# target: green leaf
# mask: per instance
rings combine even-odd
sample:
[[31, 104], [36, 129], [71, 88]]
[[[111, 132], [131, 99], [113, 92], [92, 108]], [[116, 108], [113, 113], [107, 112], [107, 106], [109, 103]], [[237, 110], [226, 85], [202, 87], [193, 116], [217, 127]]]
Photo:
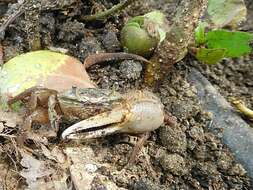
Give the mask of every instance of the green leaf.
[[201, 22], [195, 30], [195, 41], [197, 46], [204, 44], [206, 42], [205, 35], [205, 28], [207, 24], [203, 22]]
[[146, 30], [151, 37], [155, 37], [156, 38], [161, 42], [165, 39], [167, 30], [168, 30], [168, 25], [167, 20], [165, 14], [158, 10], [155, 10], [150, 12], [145, 14], [146, 15], [138, 16], [134, 17], [128, 21], [126, 25], [129, 26], [135, 25], [137, 24], [142, 28]]
[[144, 15], [144, 27], [152, 37], [156, 37], [158, 38], [160, 43], [166, 38], [166, 33], [168, 30], [168, 25], [167, 20], [165, 14], [158, 10], [154, 10], [154, 11], [148, 13]]
[[131, 18], [127, 23], [127, 25], [133, 23], [138, 23], [141, 27], [143, 25], [144, 21], [144, 16], [138, 16]]
[[134, 17], [128, 21], [121, 31], [121, 43], [123, 47], [124, 51], [126, 51], [130, 53], [134, 53], [146, 57], [150, 57], [159, 44], [160, 43], [166, 38], [166, 33], [169, 29], [169, 25], [165, 14], [158, 10], [154, 10], [154, 11], [148, 13], [144, 15]]
[[129, 24], [128, 22], [126, 26], [132, 26], [137, 28], [141, 28], [140, 24], [137, 22], [129, 22]]
[[197, 49], [196, 58], [201, 62], [207, 64], [213, 64], [217, 63], [224, 58], [226, 51], [225, 49], [209, 49], [203, 48], [199, 48]]
[[226, 52], [225, 57], [238, 57], [249, 54], [252, 50], [249, 44], [253, 39], [253, 35], [249, 33], [243, 32], [232, 32], [225, 30], [212, 30], [214, 31], [210, 31], [206, 34], [207, 46], [210, 49], [226, 49]]
[[18, 101], [14, 103], [10, 106], [11, 110], [16, 112], [20, 111], [20, 109], [24, 106], [22, 102], [20, 101]]
[[209, 17], [210, 23], [215, 28], [221, 28], [225, 26], [230, 26], [235, 28], [238, 24], [246, 19], [247, 10], [245, 5], [244, 0], [208, 0], [208, 7], [207, 12]]
[[164, 19], [166, 19], [164, 13], [163, 13], [160, 11], [156, 10], [145, 14], [144, 16], [145, 18], [150, 20], [151, 21], [155, 22], [156, 24], [163, 25], [164, 23]]

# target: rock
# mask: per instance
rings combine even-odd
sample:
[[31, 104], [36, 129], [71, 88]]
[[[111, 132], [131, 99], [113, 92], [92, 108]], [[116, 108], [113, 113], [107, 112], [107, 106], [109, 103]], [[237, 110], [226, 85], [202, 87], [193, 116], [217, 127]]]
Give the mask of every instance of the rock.
[[100, 52], [103, 52], [103, 49], [101, 48], [101, 44], [99, 43], [95, 37], [89, 37], [82, 39], [82, 41], [80, 42], [79, 49], [79, 53], [78, 57], [80, 60], [84, 60], [88, 55]]
[[141, 74], [142, 68], [142, 66], [140, 62], [132, 60], [127, 60], [123, 61], [120, 65], [119, 69], [121, 74], [121, 77], [124, 78], [135, 80], [139, 78]]
[[105, 48], [107, 51], [108, 52], [115, 52], [120, 50], [120, 43], [115, 32], [111, 31], [108, 31], [104, 33], [102, 37], [102, 43]]
[[177, 101], [172, 103], [171, 107], [173, 115], [179, 118], [183, 119], [193, 117], [199, 112], [199, 109], [195, 102], [189, 99], [185, 100], [183, 100]]
[[217, 159], [217, 163], [218, 169], [224, 171], [222, 172], [226, 171], [231, 167], [232, 163], [232, 156], [227, 153], [223, 152], [220, 154], [218, 161]]
[[62, 40], [66, 42], [70, 42], [77, 41], [83, 38], [84, 35], [85, 25], [82, 23], [81, 22], [68, 20], [68, 21], [61, 25], [61, 29], [58, 35], [58, 40]]

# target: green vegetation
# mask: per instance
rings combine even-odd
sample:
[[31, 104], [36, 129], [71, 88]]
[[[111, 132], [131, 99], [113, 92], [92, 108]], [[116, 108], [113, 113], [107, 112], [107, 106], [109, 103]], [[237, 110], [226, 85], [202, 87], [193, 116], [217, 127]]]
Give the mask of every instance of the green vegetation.
[[205, 26], [204, 24], [200, 24], [200, 26], [196, 29], [195, 36], [195, 40], [197, 48], [195, 55], [198, 60], [204, 63], [211, 64], [217, 63], [218, 62], [224, 58], [234, 58], [246, 55], [251, 53], [252, 49], [250, 46], [250, 43], [253, 39], [253, 34], [252, 34], [245, 32], [235, 31], [235, 32], [222, 29], [207, 31], [209, 32], [205, 32]]

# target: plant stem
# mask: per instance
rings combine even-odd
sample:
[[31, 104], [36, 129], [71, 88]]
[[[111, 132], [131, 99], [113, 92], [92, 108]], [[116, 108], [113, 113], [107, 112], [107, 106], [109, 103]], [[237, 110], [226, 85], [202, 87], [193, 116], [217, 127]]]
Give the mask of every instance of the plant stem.
[[167, 31], [165, 40], [162, 42], [156, 50], [151, 60], [154, 64], [149, 65], [146, 70], [145, 75], [145, 82], [150, 86], [158, 86], [159, 81], [162, 81], [168, 72], [171, 66], [175, 63], [179, 61], [184, 58], [188, 51], [188, 47], [190, 43], [194, 40], [194, 31], [198, 24], [199, 20], [207, 6], [207, 0], [185, 0], [180, 3], [178, 7], [171, 26], [169, 27], [169, 31]]
[[133, 2], [136, 0], [124, 0], [124, 1], [114, 6], [110, 9], [104, 11], [93, 15], [82, 16], [80, 19], [82, 21], [87, 21], [102, 20], [121, 10], [122, 10], [132, 3]]

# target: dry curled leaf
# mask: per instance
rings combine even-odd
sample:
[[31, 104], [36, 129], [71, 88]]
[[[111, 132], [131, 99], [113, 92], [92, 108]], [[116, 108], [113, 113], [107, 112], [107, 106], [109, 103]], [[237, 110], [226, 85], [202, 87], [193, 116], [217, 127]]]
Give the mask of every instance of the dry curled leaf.
[[46, 161], [43, 161], [36, 159], [32, 156], [24, 152], [21, 152], [22, 157], [23, 157], [20, 163], [23, 167], [22, 172], [21, 170], [20, 175], [26, 179], [27, 183], [30, 183], [35, 181], [39, 178], [48, 176], [56, 171], [53, 171], [55, 170], [51, 168], [47, 165]]
[[50, 51], [43, 50], [39, 51], [31, 52], [17, 56], [5, 63], [0, 71], [0, 92], [1, 96], [6, 97], [12, 97], [17, 95], [27, 89], [36, 86], [42, 86], [50, 89], [54, 89], [60, 91], [68, 89], [74, 86], [86, 88], [91, 87], [95, 87], [89, 79], [89, 77], [80, 61], [70, 56]]
[[41, 144], [41, 149], [43, 153], [48, 159], [53, 160], [58, 163], [63, 164], [67, 161], [66, 157], [62, 150], [57, 146], [56, 146], [51, 150], [48, 149], [45, 145]]
[[32, 156], [22, 151], [20, 151], [23, 158], [22, 159], [20, 163], [23, 167], [23, 169], [19, 172], [21, 176], [25, 178], [28, 186], [28, 189], [35, 190], [59, 189], [68, 189], [67, 184], [67, 179], [68, 175], [65, 173], [60, 173], [53, 168], [49, 165], [49, 161], [45, 160], [46, 161], [36, 159]]

